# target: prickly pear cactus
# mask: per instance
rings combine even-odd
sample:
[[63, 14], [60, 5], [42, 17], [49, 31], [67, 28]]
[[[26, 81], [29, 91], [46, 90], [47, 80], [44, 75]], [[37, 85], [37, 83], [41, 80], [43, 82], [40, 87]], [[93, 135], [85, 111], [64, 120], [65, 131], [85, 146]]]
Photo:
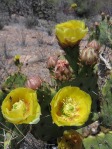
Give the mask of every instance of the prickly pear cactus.
[[[52, 86], [47, 85], [46, 82], [38, 91], [37, 89], [37, 94], [42, 110], [42, 115], [41, 120], [38, 124], [38, 125], [33, 126], [32, 131], [32, 132], [36, 138], [38, 137], [45, 141], [55, 141], [57, 137], [62, 136], [64, 130], [70, 129], [71, 127], [70, 128], [64, 127], [57, 127], [54, 123], [53, 125], [52, 120], [50, 112], [51, 111], [49, 103], [51, 102], [51, 100], [57, 91], [61, 88], [65, 86], [71, 85], [72, 86], [77, 86], [81, 88], [83, 90], [90, 94], [93, 100], [92, 111], [91, 116], [90, 116], [92, 121], [94, 118], [94, 114], [96, 113], [97, 115], [97, 101], [98, 103], [97, 94], [98, 93], [97, 86], [97, 77], [94, 73], [94, 69], [92, 65], [92, 67], [84, 65], [82, 66], [78, 65], [78, 61], [79, 51], [78, 53], [79, 47], [77, 46], [73, 48], [75, 49], [65, 49], [66, 56], [65, 54], [65, 56], [73, 70], [76, 76], [71, 79], [63, 81], [57, 82], [59, 81], [55, 80], [57, 85], [56, 88]], [[38, 134], [36, 131], [34, 130], [38, 130]], [[75, 54], [76, 52], [77, 54], [77, 55]], [[66, 51], [67, 50], [69, 51]]]
[[[112, 109], [111, 111], [112, 103], [111, 101], [112, 97], [112, 61], [107, 61], [107, 56], [111, 56], [108, 53], [105, 58], [105, 50], [99, 50], [99, 47], [94, 49], [93, 44], [89, 44], [86, 46], [90, 47], [86, 49], [86, 53], [82, 48], [83, 53], [82, 57], [80, 56], [80, 52], [79, 41], [83, 37], [82, 35], [85, 29], [85, 35], [88, 29], [85, 26], [83, 22], [78, 21], [79, 25], [81, 23], [81, 27], [84, 27], [82, 32], [80, 28], [77, 34], [77, 29], [73, 30], [77, 35], [76, 42], [74, 36], [72, 38], [72, 30], [70, 35], [70, 39], [68, 39], [68, 31], [66, 34], [66, 28], [63, 33], [62, 40], [63, 41], [62, 45], [65, 55], [63, 55], [63, 59], [55, 59], [57, 60], [51, 59], [51, 65], [52, 69], [49, 69], [52, 75], [51, 84], [43, 82], [40, 88], [33, 89], [37, 92], [37, 97], [41, 110], [42, 115], [40, 117], [40, 121], [35, 125], [18, 125], [7, 123], [0, 112], [0, 128], [5, 129], [5, 138], [0, 139], [0, 141], [4, 142], [4, 148], [10, 147], [11, 148], [17, 148], [18, 146], [17, 144], [23, 139], [28, 131], [37, 139], [40, 139], [49, 143], [56, 144], [57, 138], [61, 137], [60, 148], [62, 149], [64, 143], [68, 148], [66, 149], [71, 149], [74, 143], [77, 147], [79, 147], [76, 143], [77, 139], [77, 135], [75, 135], [75, 140], [73, 134], [77, 132], [74, 131], [68, 132], [64, 130], [76, 129], [75, 130], [79, 129], [82, 130], [84, 126], [93, 133], [89, 132], [86, 136], [88, 138], [81, 138], [81, 144], [80, 148], [82, 149], [82, 139], [83, 141], [84, 149], [99, 149], [97, 148], [107, 149], [112, 147], [111, 139], [112, 141], [112, 132], [110, 131], [105, 134], [101, 132], [97, 135], [98, 131], [93, 128], [97, 128], [102, 124], [106, 127], [112, 128], [112, 115], [111, 117]], [[77, 109], [74, 113], [81, 112], [77, 116], [83, 116], [83, 113], [89, 113], [89, 117], [85, 122], [78, 125], [73, 124], [73, 126], [71, 125], [71, 119], [75, 119], [73, 114], [71, 118], [68, 113], [69, 120], [64, 118], [65, 122], [60, 125], [56, 125], [54, 120], [53, 124], [53, 115], [55, 118], [55, 110], [53, 114], [52, 109], [56, 108], [56, 117], [57, 119], [62, 116], [63, 119], [63, 114], [61, 116], [61, 111], [63, 112], [63, 104], [65, 107], [64, 114], [66, 115], [66, 111], [72, 110], [68, 108], [72, 103], [70, 101], [74, 100], [74, 95], [72, 100], [71, 94], [75, 91], [70, 91], [70, 98], [68, 98], [69, 94], [64, 94], [68, 91], [66, 89], [62, 95], [58, 94], [54, 99], [58, 100], [58, 105], [57, 103], [50, 106], [50, 104], [55, 94], [63, 87], [67, 87], [68, 86], [75, 86], [86, 92], [91, 96], [92, 100], [91, 110], [86, 112], [85, 109], [88, 109], [86, 105], [87, 99], [84, 104], [83, 100], [81, 101], [77, 99], [83, 99], [80, 93], [75, 97], [79, 102], [78, 104], [74, 102], [73, 109]], [[0, 103], [1, 105], [3, 100], [10, 91], [18, 87], [24, 87], [27, 77], [23, 74], [21, 74], [21, 69], [22, 65], [20, 62], [20, 56], [15, 56], [15, 64], [18, 68], [18, 72], [8, 77], [2, 86], [2, 90], [0, 92]], [[101, 24], [95, 23], [95, 30], [92, 37], [100, 41], [100, 43], [108, 40], [110, 45], [110, 40], [111, 36], [107, 34], [104, 40], [103, 30], [107, 30], [107, 23], [103, 18]], [[64, 131], [67, 138], [63, 140], [62, 135]], [[75, 21], [70, 21], [67, 26], [71, 28], [71, 24]], [[29, 103], [27, 108], [25, 103], [25, 111], [29, 111]], [[66, 142], [66, 140], [69, 141], [72, 135], [72, 143]], [[95, 39], [94, 44], [96, 48], [97, 41]], [[77, 104], [82, 105], [82, 107], [77, 108]], [[13, 140], [16, 136], [16, 144], [15, 144]], [[11, 132], [7, 133], [7, 129], [10, 130], [11, 128]], [[66, 121], [70, 121], [69, 126]], [[91, 40], [89, 37], [87, 43]], [[63, 96], [58, 98], [58, 95]], [[92, 50], [93, 55], [90, 54]], [[33, 112], [30, 113], [34, 116]], [[73, 45], [67, 45], [68, 43]], [[75, 125], [80, 127], [74, 127]], [[60, 35], [61, 31], [60, 33], [56, 35]], [[95, 53], [95, 58], [93, 57]], [[57, 118], [58, 114], [60, 116]], [[76, 116], [76, 121], [78, 119]], [[83, 117], [81, 117], [82, 122]], [[4, 131], [1, 133], [4, 134]], [[65, 35], [67, 36], [65, 39]], [[81, 61], [81, 57], [83, 60]], [[68, 103], [64, 101], [68, 101]], [[13, 106], [14, 104], [10, 105]], [[90, 135], [93, 134], [94, 136]], [[86, 99], [86, 97], [83, 98]], [[83, 107], [84, 105], [84, 111]]]
[[26, 81], [26, 76], [24, 74], [17, 72], [19, 73], [16, 73], [8, 77], [5, 82], [2, 86], [2, 88], [4, 91], [8, 91], [9, 89], [9, 91], [15, 88], [24, 86]]
[[112, 87], [112, 50], [110, 48], [106, 47], [103, 46], [100, 51], [99, 55], [98, 68], [98, 85], [99, 91], [100, 107], [101, 111], [100, 116], [101, 123], [105, 126], [110, 127], [112, 126], [112, 118], [110, 113], [112, 113], [111, 107], [112, 105], [112, 100], [111, 102], [112, 96], [112, 89], [111, 91]]
[[83, 144], [85, 148], [86, 149], [101, 149], [99, 148], [104, 149], [111, 149], [112, 147], [112, 131], [109, 132], [105, 134], [103, 133], [102, 132], [95, 136], [90, 136], [84, 139], [83, 140]]
[[[39, 99], [42, 110], [42, 116], [41, 121], [37, 124], [39, 125], [34, 126], [32, 132], [33, 133], [35, 137], [37, 137], [41, 138], [46, 141], [52, 140], [56, 140], [57, 137], [62, 136], [64, 130], [72, 128], [60, 127], [60, 128], [56, 126], [56, 125], [52, 123], [52, 119], [50, 113], [50, 108], [49, 104], [52, 98], [52, 92], [54, 89], [54, 94], [61, 88], [69, 85], [74, 86], [76, 86], [87, 92], [91, 96], [93, 101], [92, 108], [92, 112], [90, 118], [92, 120], [94, 119], [94, 115], [97, 114], [97, 105], [98, 99], [97, 95], [98, 91], [97, 84], [97, 77], [95, 73], [94, 75], [94, 65], [90, 66], [91, 65], [81, 65], [79, 59], [79, 45], [77, 44], [76, 46], [67, 48], [63, 48], [63, 49], [65, 52], [64, 59], [68, 59], [67, 60], [69, 64], [73, 71], [73, 77], [72, 77], [69, 79], [61, 81], [59, 79], [59, 81], [54, 78], [56, 84], [56, 88], [52, 86], [53, 87], [48, 86], [42, 90], [43, 89], [37, 90], [37, 94]], [[64, 70], [65, 69], [64, 65], [61, 64], [62, 61], [60, 61], [60, 63], [61, 69]], [[51, 75], [53, 72], [54, 74], [57, 67], [57, 66], [58, 65], [54, 66], [54, 72], [52, 69]], [[35, 130], [39, 130], [37, 134]], [[89, 121], [88, 122], [89, 124]], [[53, 131], [50, 131], [51, 130]]]
[[101, 43], [106, 45], [107, 46], [112, 47], [112, 25], [109, 20], [108, 21], [106, 17], [105, 20], [101, 22], [99, 27], [100, 29], [100, 35], [99, 40]]
[[[49, 85], [45, 83], [42, 86], [38, 91], [37, 89], [37, 94], [42, 110], [42, 114], [40, 122], [39, 121], [38, 125], [33, 126], [32, 130], [32, 134], [37, 138], [38, 137], [45, 141], [52, 141], [56, 140], [57, 137], [62, 136], [64, 130], [72, 128], [62, 127], [58, 127], [54, 124], [53, 124], [50, 112], [51, 111], [49, 103], [50, 103], [53, 97], [57, 91], [61, 88], [65, 86], [71, 85], [80, 87], [83, 90], [90, 94], [93, 100], [92, 111], [91, 117], [92, 121], [94, 118], [94, 114], [97, 113], [97, 101], [98, 103], [97, 96], [97, 91], [98, 93], [97, 86], [97, 77], [94, 73], [94, 69], [92, 65], [92, 67], [84, 65], [82, 66], [78, 65], [79, 49], [78, 45], [73, 48], [65, 49], [65, 53], [66, 53], [65, 57], [68, 61], [75, 75], [73, 75], [73, 78], [62, 81], [55, 80], [55, 82], [56, 86], [54, 87]], [[64, 61], [60, 61], [60, 65], [62, 68], [63, 66], [61, 63]], [[35, 131], [36, 129], [38, 132], [38, 133]], [[57, 65], [56, 66], [57, 68]], [[54, 69], [55, 71], [55, 68]], [[53, 74], [53, 71], [52, 72]]]
[[103, 87], [101, 91], [102, 95], [101, 106], [101, 114], [102, 124], [109, 127], [112, 127], [112, 115], [109, 113], [112, 113], [112, 107], [111, 109], [112, 105], [112, 72], [107, 79], [106, 79]]
[[112, 48], [112, 21], [110, 16], [103, 13], [103, 15], [101, 15], [102, 20], [101, 18], [100, 22], [95, 22], [94, 26], [95, 26], [92, 32], [91, 33], [91, 37], [90, 35], [91, 39], [95, 39], [99, 40], [99, 41], [103, 46], [103, 44], [107, 46]]

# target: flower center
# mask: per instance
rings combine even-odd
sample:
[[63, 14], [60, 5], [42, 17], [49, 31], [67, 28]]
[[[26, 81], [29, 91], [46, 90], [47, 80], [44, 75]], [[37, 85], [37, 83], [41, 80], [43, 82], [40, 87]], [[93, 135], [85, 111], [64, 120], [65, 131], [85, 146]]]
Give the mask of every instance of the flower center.
[[22, 100], [18, 100], [20, 101], [14, 103], [12, 109], [13, 110], [24, 109], [25, 111], [26, 108], [24, 102]]
[[62, 114], [66, 116], [70, 116], [71, 117], [75, 115], [73, 114], [75, 114], [77, 110], [77, 105], [75, 101], [74, 103], [74, 99], [70, 98], [68, 98], [64, 100], [62, 108]]

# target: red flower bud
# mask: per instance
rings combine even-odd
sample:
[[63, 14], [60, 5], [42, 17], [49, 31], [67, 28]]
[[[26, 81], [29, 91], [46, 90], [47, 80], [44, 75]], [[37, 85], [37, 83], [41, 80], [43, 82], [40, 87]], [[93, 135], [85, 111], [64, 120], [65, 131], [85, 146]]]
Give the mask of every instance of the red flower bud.
[[63, 72], [65, 68], [68, 68], [69, 66], [69, 65], [68, 61], [64, 60], [58, 60], [56, 65], [55, 70], [60, 70], [58, 71]]
[[94, 48], [88, 47], [86, 48], [81, 51], [80, 52], [80, 60], [86, 64], [92, 65], [96, 63], [98, 58], [98, 52], [96, 52], [96, 50]]
[[94, 24], [97, 28], [100, 24], [98, 22], [95, 22]]
[[110, 19], [110, 15], [107, 15], [107, 21], [111, 20]]
[[59, 59], [55, 56], [50, 56], [48, 59], [47, 64], [47, 68], [51, 68], [55, 67], [58, 60]]
[[55, 76], [55, 78], [61, 81], [63, 81], [67, 80], [71, 78], [71, 72], [68, 61], [66, 60], [58, 60], [56, 65], [55, 68], [54, 72]]
[[38, 76], [31, 76], [33, 77], [29, 77], [27, 80], [26, 85], [27, 88], [31, 88], [31, 89], [35, 90], [39, 88], [41, 86], [42, 82], [41, 78]]
[[100, 43], [96, 40], [91, 40], [93, 41], [89, 42], [87, 46], [99, 51], [100, 47]]

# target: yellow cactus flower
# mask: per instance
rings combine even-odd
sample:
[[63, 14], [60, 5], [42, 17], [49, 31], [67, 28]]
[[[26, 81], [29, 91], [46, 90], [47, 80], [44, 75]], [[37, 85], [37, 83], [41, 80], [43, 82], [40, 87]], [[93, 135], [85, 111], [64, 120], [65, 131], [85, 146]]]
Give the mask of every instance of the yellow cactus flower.
[[52, 100], [51, 103], [51, 113], [53, 121], [53, 122], [59, 126], [80, 126], [84, 124], [88, 119], [89, 115], [91, 111], [91, 105], [92, 101], [90, 95], [85, 92], [81, 90], [77, 87], [68, 86], [59, 90]]
[[14, 62], [16, 66], [19, 66], [20, 64], [20, 55], [15, 55], [14, 58]]
[[71, 8], [75, 9], [77, 6], [76, 2], [75, 4], [74, 2], [72, 5], [71, 3]]
[[60, 43], [62, 47], [73, 46], [79, 41], [87, 34], [88, 30], [89, 29], [85, 27], [85, 23], [83, 21], [77, 20], [72, 20], [64, 23], [58, 24], [57, 24], [55, 28], [55, 33], [59, 42]]
[[2, 113], [5, 119], [10, 122], [14, 124], [34, 124], [38, 123], [38, 122], [40, 119], [41, 111], [40, 106], [38, 102], [36, 92], [34, 90], [27, 88], [19, 87], [21, 88], [17, 88], [11, 91], [6, 97], [3, 102], [1, 107], [2, 111]]
[[14, 61], [20, 60], [20, 55], [15, 55], [14, 57]]

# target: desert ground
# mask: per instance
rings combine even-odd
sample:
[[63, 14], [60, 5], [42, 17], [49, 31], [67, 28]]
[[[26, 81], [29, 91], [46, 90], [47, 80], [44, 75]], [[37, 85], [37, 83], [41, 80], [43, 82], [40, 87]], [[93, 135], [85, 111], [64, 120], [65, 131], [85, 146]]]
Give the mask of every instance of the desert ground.
[[[54, 33], [55, 23], [53, 22], [48, 22], [45, 20], [40, 20], [41, 25], [36, 27], [32, 29], [27, 29], [24, 24], [24, 17], [20, 17], [12, 16], [14, 17], [12, 23], [9, 24], [4, 26], [3, 30], [0, 30], [0, 78], [1, 84], [6, 79], [8, 75], [13, 74], [17, 69], [15, 65], [14, 64], [14, 56], [16, 55], [20, 55], [20, 60], [23, 64], [22, 69], [22, 73], [26, 75], [27, 76], [32, 76], [39, 75], [42, 79], [46, 81], [50, 81], [49, 72], [46, 65], [47, 60], [49, 56], [56, 55], [61, 55], [63, 52], [59, 46], [56, 38]], [[49, 27], [52, 33], [49, 36]]]

